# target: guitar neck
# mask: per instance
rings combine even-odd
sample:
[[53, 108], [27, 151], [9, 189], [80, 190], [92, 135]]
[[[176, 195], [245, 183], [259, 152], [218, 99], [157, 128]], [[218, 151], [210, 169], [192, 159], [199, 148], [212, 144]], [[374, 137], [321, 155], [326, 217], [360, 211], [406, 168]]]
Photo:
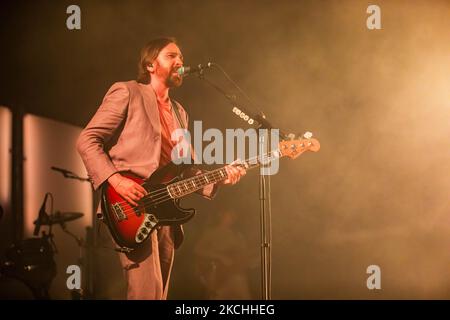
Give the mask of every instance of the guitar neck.
[[[227, 179], [228, 175], [225, 166], [220, 168], [197, 175], [168, 185], [167, 188], [172, 198], [181, 198], [204, 188], [205, 186], [219, 182]], [[278, 149], [262, 156], [251, 158], [240, 162], [235, 166], [242, 166], [249, 170], [268, 163], [274, 159], [282, 156]]]

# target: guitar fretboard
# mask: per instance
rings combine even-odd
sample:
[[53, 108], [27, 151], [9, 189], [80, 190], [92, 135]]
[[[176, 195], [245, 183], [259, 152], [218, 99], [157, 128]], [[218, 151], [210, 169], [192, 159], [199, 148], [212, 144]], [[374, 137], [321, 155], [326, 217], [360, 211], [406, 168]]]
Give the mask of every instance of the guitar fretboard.
[[[180, 198], [197, 191], [203, 188], [208, 185], [213, 184], [228, 178], [228, 174], [225, 167], [220, 168], [200, 174], [171, 184], [166, 187], [172, 199], [173, 198]], [[279, 150], [275, 150], [261, 157], [256, 157], [242, 161], [234, 165], [241, 166], [246, 168], [247, 170], [259, 167], [263, 164], [266, 164], [276, 158], [280, 158], [281, 154]]]

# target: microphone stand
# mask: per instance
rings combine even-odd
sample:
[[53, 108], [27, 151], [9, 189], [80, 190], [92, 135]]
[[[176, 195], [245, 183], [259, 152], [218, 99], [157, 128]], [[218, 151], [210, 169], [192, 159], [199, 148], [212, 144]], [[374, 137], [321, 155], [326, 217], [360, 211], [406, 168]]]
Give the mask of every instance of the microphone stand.
[[[65, 232], [72, 236], [80, 247], [80, 254], [81, 256], [83, 246], [86, 252], [83, 259], [82, 257], [78, 258], [83, 265], [83, 270], [86, 275], [83, 282], [83, 289], [81, 295], [77, 297], [79, 295], [74, 295], [77, 299], [81, 298], [85, 299], [87, 298], [95, 298], [95, 284], [93, 275], [95, 266], [95, 256], [94, 251], [96, 247], [96, 239], [94, 230], [97, 219], [93, 218], [92, 225], [94, 227], [86, 227], [86, 242], [80, 239], [67, 230], [64, 223], [60, 224], [64, 232]], [[90, 182], [90, 178], [82, 177], [68, 170], [52, 166], [51, 169], [61, 173], [65, 178], [78, 180], [82, 182]], [[96, 203], [94, 190], [91, 185], [92, 191], [92, 207], [94, 218], [96, 213]]]
[[[270, 173], [266, 176], [260, 169], [259, 186], [260, 218], [261, 252], [261, 287], [263, 300], [270, 300], [272, 297], [271, 290], [272, 268], [271, 251], [272, 247], [271, 204]], [[244, 106], [238, 104], [236, 100], [236, 96], [227, 93], [221, 88], [204, 77], [203, 69], [200, 69], [197, 74], [199, 78], [209, 84], [219, 92], [230, 102], [233, 107], [232, 112], [250, 125], [254, 125], [259, 129], [266, 129], [268, 133], [267, 138], [258, 132], [258, 139], [260, 146], [261, 155], [263, 150], [267, 152], [271, 152], [270, 147], [271, 146], [269, 137], [272, 137], [272, 129], [275, 129], [262, 112], [258, 113], [253, 113]], [[294, 134], [287, 134], [278, 129], [278, 135], [280, 140], [290, 140], [296, 137]], [[221, 67], [214, 63], [210, 63], [211, 67], [216, 67], [221, 70], [228, 79], [231, 82], [240, 90], [228, 76]], [[270, 166], [266, 164], [261, 164], [264, 169], [270, 170]]]

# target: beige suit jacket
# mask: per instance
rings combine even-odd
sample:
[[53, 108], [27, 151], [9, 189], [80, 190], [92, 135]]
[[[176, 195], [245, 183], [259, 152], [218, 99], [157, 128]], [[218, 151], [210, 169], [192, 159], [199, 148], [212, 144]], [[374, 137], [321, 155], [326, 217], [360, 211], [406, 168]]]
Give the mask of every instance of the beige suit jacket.
[[[161, 147], [161, 128], [159, 112], [155, 93], [151, 86], [131, 81], [114, 83], [106, 94], [100, 107], [80, 135], [77, 142], [77, 149], [84, 163], [95, 191], [113, 174], [120, 171], [129, 171], [143, 178], [148, 178], [159, 166]], [[210, 199], [216, 192], [216, 186], [209, 186], [203, 190], [202, 194]], [[175, 228], [176, 248], [181, 244], [183, 236], [181, 227]], [[188, 120], [185, 110], [177, 103], [184, 126], [187, 127]], [[180, 126], [174, 114], [174, 127], [179, 128]]]

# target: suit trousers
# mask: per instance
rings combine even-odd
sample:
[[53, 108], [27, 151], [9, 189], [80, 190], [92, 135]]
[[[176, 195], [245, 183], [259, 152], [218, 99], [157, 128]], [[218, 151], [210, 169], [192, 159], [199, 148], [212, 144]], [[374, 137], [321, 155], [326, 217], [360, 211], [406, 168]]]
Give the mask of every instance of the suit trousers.
[[127, 284], [127, 300], [163, 300], [167, 299], [170, 276], [173, 264], [174, 256], [174, 232], [172, 226], [164, 226], [151, 233], [149, 237], [141, 246], [129, 253], [119, 253], [120, 259]]

